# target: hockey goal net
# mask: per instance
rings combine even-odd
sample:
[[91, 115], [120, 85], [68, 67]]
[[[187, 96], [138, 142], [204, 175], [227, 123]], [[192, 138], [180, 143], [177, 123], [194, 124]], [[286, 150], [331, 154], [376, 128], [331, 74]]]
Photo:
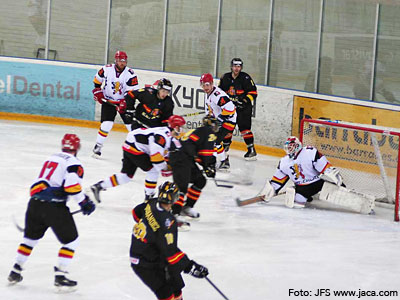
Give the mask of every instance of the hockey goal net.
[[394, 210], [394, 220], [399, 222], [399, 182], [400, 176], [399, 153], [400, 129], [388, 128], [379, 126], [360, 124], [338, 121], [332, 121], [308, 119], [301, 120], [300, 139], [304, 146], [310, 145], [315, 147], [323, 153], [333, 165], [339, 169], [347, 188], [366, 194], [373, 195], [376, 202], [381, 202], [393, 204]]

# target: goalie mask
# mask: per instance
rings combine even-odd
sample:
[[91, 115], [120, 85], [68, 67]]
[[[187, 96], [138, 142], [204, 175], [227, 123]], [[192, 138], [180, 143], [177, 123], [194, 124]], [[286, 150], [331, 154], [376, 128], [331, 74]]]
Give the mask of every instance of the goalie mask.
[[284, 149], [287, 154], [290, 158], [294, 158], [297, 154], [302, 148], [302, 144], [298, 138], [294, 136], [290, 136], [286, 141], [284, 145]]
[[173, 204], [179, 197], [179, 190], [176, 184], [171, 182], [166, 181], [159, 187], [158, 202], [159, 202], [167, 204]]

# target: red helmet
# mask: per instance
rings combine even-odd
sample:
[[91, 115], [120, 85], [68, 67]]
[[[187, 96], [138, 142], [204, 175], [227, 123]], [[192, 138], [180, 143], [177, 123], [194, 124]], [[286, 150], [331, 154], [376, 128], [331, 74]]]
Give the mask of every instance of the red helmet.
[[117, 51], [115, 54], [115, 60], [119, 59], [119, 60], [123, 61], [127, 61], [127, 57], [128, 59], [126, 52], [122, 51]]
[[180, 127], [181, 127], [186, 124], [186, 123], [185, 119], [181, 116], [177, 115], [173, 115], [169, 117], [168, 121], [169, 127], [175, 129], [173, 128]]
[[78, 151], [80, 148], [80, 141], [79, 137], [75, 134], [67, 134], [69, 133], [65, 134], [61, 142], [63, 152], [64, 151]]
[[209, 83], [213, 84], [213, 77], [210, 73], [206, 73], [202, 75], [200, 79], [200, 84]]

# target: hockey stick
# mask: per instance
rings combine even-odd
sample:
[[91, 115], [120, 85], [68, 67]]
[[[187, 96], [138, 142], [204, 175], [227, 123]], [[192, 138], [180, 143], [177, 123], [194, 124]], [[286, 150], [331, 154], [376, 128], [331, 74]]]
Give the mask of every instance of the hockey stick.
[[103, 103], [106, 103], [111, 105], [115, 107], [119, 107], [120, 106], [116, 104], [111, 102], [110, 100], [103, 98], [101, 99]]
[[215, 284], [206, 276], [205, 278], [217, 291], [224, 299], [229, 300]]
[[181, 115], [183, 117], [187, 117], [194, 116], [198, 115], [205, 114], [205, 111], [197, 111], [199, 112], [189, 113]]
[[[263, 195], [258, 195], [250, 198], [244, 199], [242, 199], [242, 200], [238, 198], [235, 199], [237, 204], [239, 207], [255, 203], [260, 202], [268, 202], [269, 200], [268, 198], [268, 201], [264, 199]], [[273, 197], [280, 195], [286, 194], [286, 191], [281, 191], [276, 195]]]
[[[18, 230], [18, 231], [23, 232], [24, 232], [25, 229], [20, 225], [18, 223], [14, 215], [12, 215], [13, 221], [13, 222], [15, 226]], [[71, 213], [71, 215], [72, 215], [82, 212], [82, 210], [80, 209], [78, 210], [77, 210]]]
[[233, 188], [233, 185], [223, 184], [219, 184], [215, 178], [213, 178], [213, 180], [216, 186], [219, 187], [229, 188]]
[[252, 183], [254, 182], [246, 181], [239, 181], [231, 180], [219, 179], [215, 179], [219, 181], [219, 182], [228, 183], [239, 185], [244, 185], [246, 186], [254, 184]]

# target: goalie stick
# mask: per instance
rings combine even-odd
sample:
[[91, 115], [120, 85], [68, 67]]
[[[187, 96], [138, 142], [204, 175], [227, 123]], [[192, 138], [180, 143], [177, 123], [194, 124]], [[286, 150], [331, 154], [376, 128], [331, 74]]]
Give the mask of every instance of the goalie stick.
[[[239, 207], [255, 203], [260, 202], [264, 202], [264, 201], [268, 202], [264, 199], [264, 195], [261, 195], [257, 194], [259, 195], [250, 198], [244, 199], [237, 198], [235, 199], [237, 204]], [[279, 193], [274, 196], [282, 195], [286, 193], [286, 191], [280, 191]]]
[[[15, 226], [18, 230], [18, 231], [23, 232], [24, 232], [25, 229], [20, 225], [18, 223], [14, 215], [11, 217], [13, 218], [13, 222]], [[72, 215], [82, 212], [82, 210], [80, 209], [78, 210], [77, 210], [73, 212], [71, 212], [71, 216]]]

